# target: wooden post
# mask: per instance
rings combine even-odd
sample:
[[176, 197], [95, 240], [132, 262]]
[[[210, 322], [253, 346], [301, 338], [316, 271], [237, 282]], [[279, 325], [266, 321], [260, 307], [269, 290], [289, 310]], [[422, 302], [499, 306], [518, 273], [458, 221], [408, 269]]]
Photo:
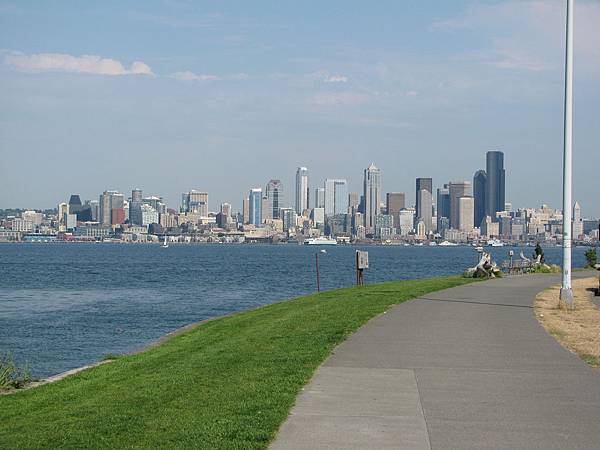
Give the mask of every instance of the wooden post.
[[320, 276], [319, 269], [318, 256], [318, 252], [316, 252], [315, 255], [316, 261], [315, 259], [316, 267], [316, 276], [317, 288], [317, 292], [320, 292]]

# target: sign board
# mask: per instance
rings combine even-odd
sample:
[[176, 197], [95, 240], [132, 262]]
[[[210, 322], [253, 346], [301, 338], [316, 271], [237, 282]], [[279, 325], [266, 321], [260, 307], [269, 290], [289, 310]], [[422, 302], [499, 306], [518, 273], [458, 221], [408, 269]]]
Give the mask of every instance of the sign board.
[[358, 251], [357, 249], [357, 268], [360, 269], [368, 269], [369, 265], [368, 256], [368, 252], [366, 251]]

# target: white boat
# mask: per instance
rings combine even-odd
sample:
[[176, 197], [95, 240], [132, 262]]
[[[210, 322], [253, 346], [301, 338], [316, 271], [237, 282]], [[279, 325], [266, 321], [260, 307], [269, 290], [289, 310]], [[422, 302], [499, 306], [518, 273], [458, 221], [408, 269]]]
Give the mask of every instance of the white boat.
[[164, 237], [164, 241], [162, 247], [163, 248], [168, 248], [169, 246], [168, 242], [167, 241], [167, 237], [166, 233]]
[[457, 246], [458, 244], [452, 242], [446, 241], [444, 241], [440, 243], [439, 246]]
[[501, 247], [505, 246], [504, 242], [501, 241], [497, 239], [492, 239], [487, 241], [487, 245], [493, 247]]
[[305, 246], [306, 245], [337, 245], [337, 241], [335, 239], [324, 237], [318, 237], [314, 238], [310, 238], [304, 241]]

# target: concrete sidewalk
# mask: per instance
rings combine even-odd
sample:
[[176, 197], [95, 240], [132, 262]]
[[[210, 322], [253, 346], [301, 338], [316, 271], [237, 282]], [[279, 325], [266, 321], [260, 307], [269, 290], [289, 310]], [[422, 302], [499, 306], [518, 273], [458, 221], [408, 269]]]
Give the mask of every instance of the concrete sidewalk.
[[560, 280], [555, 275], [534, 275], [500, 279], [450, 289], [399, 305], [371, 321], [338, 347], [335, 352], [317, 371], [312, 381], [307, 385], [271, 447], [276, 449], [600, 449], [600, 373], [560, 346], [538, 323], [532, 308], [534, 295]]

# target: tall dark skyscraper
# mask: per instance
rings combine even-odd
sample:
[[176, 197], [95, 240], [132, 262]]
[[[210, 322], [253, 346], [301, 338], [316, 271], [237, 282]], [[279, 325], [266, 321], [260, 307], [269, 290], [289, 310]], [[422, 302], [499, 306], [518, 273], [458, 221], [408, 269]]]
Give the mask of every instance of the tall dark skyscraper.
[[416, 189], [415, 193], [416, 203], [415, 202], [416, 210], [416, 217], [423, 217], [419, 200], [419, 191], [426, 190], [432, 195], [432, 178], [416, 178]]
[[474, 211], [474, 226], [479, 227], [486, 214], [486, 197], [487, 175], [484, 170], [479, 170], [474, 174], [473, 181]]
[[489, 151], [486, 155], [486, 171], [487, 175], [486, 192], [485, 213], [495, 221], [496, 219], [496, 212], [504, 211], [505, 205], [505, 180], [504, 157], [503, 152], [497, 151]]
[[448, 184], [444, 184], [444, 188], [438, 188], [437, 191], [437, 223], [438, 231], [442, 231], [442, 219], [446, 218], [449, 226], [450, 212], [450, 197], [449, 188]]

